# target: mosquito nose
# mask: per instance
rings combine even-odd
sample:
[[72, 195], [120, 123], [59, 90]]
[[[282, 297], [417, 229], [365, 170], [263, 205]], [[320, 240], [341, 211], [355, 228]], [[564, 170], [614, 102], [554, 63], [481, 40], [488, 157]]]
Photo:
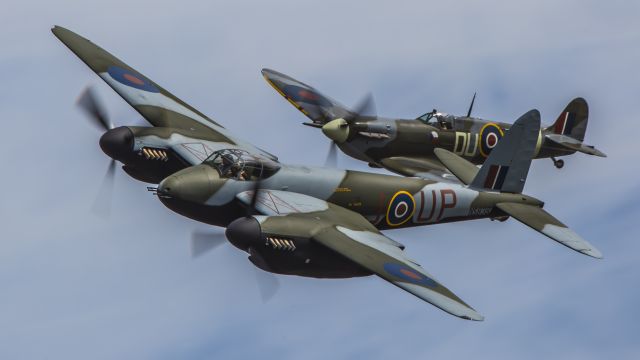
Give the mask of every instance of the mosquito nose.
[[134, 136], [132, 131], [127, 127], [123, 126], [108, 130], [102, 135], [99, 142], [100, 146], [104, 153], [113, 159], [116, 160], [122, 161], [131, 156], [134, 144]]
[[217, 172], [207, 165], [196, 165], [182, 170], [162, 180], [158, 186], [157, 193], [162, 196], [196, 203], [203, 204], [216, 192], [220, 185], [218, 179]]

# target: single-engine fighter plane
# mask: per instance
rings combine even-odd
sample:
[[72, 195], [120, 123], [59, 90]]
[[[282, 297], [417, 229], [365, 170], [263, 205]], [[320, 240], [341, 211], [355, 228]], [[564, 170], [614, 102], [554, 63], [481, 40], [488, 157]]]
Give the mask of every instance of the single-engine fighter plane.
[[113, 159], [122, 162], [127, 173], [138, 179], [152, 182], [166, 175], [153, 190], [164, 205], [177, 213], [208, 224], [226, 227], [226, 237], [230, 243], [249, 254], [249, 260], [257, 267], [269, 272], [318, 278], [343, 278], [376, 275], [447, 312], [464, 319], [483, 320], [482, 316], [439, 282], [406, 254], [404, 246], [381, 233], [379, 229], [387, 229], [484, 218], [511, 216], [563, 245], [592, 257], [601, 258], [600, 252], [543, 209], [543, 201], [521, 194], [538, 138], [540, 123], [538, 110], [532, 110], [517, 120], [481, 168], [446, 150], [439, 149], [434, 153], [461, 182], [456, 183], [343, 170], [282, 164], [272, 155], [232, 135], [220, 125], [177, 98], [146, 77], [87, 40], [64, 28], [54, 27], [53, 33], [155, 127], [150, 128], [128, 127], [113, 128], [91, 96], [86, 97], [84, 108], [107, 130], [100, 140], [103, 151]]
[[[511, 124], [485, 120], [471, 116], [475, 93], [466, 116], [454, 116], [434, 110], [415, 119], [394, 119], [378, 117], [373, 114], [371, 97], [366, 98], [351, 110], [306, 84], [273, 70], [263, 68], [262, 73], [267, 82], [295, 107], [312, 120], [302, 124], [321, 129], [332, 142], [327, 162], [335, 162], [335, 144], [348, 156], [367, 162], [373, 167], [381, 167], [404, 176], [416, 176], [430, 178], [445, 175], [446, 169], [434, 154], [434, 149], [439, 148], [447, 149], [475, 164], [482, 164], [500, 140], [510, 128]], [[577, 152], [604, 157], [606, 155], [592, 146], [583, 144], [588, 118], [588, 104], [583, 98], [576, 98], [569, 103], [552, 126], [540, 129], [533, 158], [551, 158], [558, 169], [564, 167], [564, 160], [555, 158]]]

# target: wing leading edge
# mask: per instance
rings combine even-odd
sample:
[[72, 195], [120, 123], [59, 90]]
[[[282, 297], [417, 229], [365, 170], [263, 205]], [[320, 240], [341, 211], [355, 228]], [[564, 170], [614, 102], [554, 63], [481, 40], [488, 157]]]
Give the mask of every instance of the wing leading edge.
[[215, 142], [223, 142], [243, 148], [251, 152], [262, 154], [275, 160], [274, 156], [234, 136], [219, 124], [172, 94], [151, 80], [100, 47], [83, 37], [63, 27], [56, 26], [50, 30], [53, 34], [98, 75], [117, 93], [153, 126], [188, 130], [193, 132], [198, 138]]

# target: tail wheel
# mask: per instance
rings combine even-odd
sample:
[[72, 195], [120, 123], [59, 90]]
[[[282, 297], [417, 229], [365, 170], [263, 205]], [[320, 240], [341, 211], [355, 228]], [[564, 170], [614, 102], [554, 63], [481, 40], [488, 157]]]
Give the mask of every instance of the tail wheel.
[[563, 168], [564, 164], [564, 160], [560, 159], [551, 158], [555, 167], [559, 169]]

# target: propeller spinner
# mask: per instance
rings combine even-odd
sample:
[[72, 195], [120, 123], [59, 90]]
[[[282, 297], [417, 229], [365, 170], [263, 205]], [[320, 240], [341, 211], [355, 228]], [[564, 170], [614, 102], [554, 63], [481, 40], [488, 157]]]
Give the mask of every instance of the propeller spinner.
[[330, 121], [321, 127], [322, 131], [331, 141], [330, 148], [325, 162], [325, 166], [335, 167], [337, 163], [337, 145], [345, 142], [358, 125], [360, 120], [362, 120], [366, 116], [376, 118], [376, 111], [373, 96], [369, 93], [359, 101], [350, 114], [342, 118], [338, 118]]

